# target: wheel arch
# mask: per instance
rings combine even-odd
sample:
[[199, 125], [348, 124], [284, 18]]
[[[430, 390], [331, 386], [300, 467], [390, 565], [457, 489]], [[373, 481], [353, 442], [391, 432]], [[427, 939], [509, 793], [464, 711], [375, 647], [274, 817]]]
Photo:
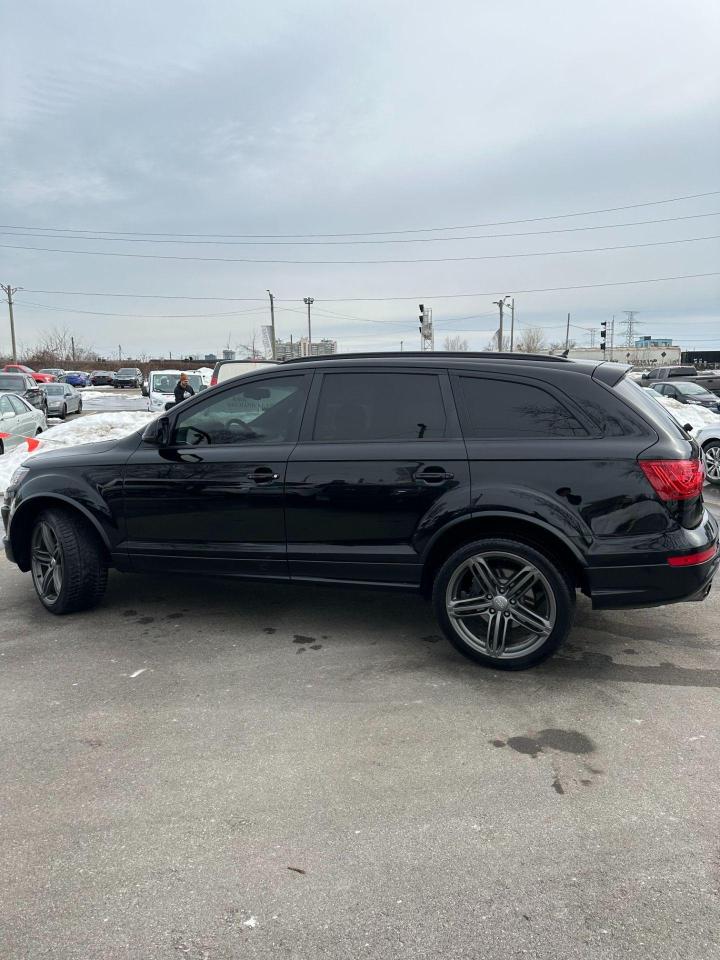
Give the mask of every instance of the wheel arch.
[[108, 558], [110, 557], [111, 547], [107, 534], [92, 513], [76, 501], [58, 494], [38, 494], [23, 501], [12, 516], [9, 532], [10, 542], [15, 560], [19, 568], [24, 572], [30, 569], [30, 537], [34, 521], [44, 509], [60, 506], [82, 517], [96, 533]]
[[570, 578], [574, 587], [587, 592], [586, 568], [581, 553], [561, 532], [536, 519], [511, 513], [492, 513], [459, 518], [438, 532], [427, 548], [423, 563], [421, 590], [424, 595], [430, 596], [434, 575], [450, 554], [463, 545], [476, 539], [492, 537], [499, 537], [515, 539], [534, 547], [560, 562]]

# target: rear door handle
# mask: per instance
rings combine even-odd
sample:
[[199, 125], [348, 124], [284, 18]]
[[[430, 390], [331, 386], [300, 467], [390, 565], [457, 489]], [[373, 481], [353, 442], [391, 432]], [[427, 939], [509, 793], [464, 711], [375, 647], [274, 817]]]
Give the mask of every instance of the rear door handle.
[[257, 467], [255, 470], [248, 474], [249, 479], [253, 480], [257, 484], [266, 484], [279, 479], [279, 475], [273, 471], [270, 467], [265, 466], [261, 467]]
[[439, 485], [454, 478], [454, 474], [439, 466], [428, 466], [419, 469], [414, 473], [413, 478], [416, 483], [427, 485]]

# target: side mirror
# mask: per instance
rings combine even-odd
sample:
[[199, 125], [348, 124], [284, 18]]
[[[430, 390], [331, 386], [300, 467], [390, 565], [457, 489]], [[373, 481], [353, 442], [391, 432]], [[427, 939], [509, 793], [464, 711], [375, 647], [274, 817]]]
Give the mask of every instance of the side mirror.
[[690, 433], [693, 431], [693, 427], [691, 424], [687, 423], [683, 425], [683, 430], [684, 428], [685, 432]]
[[142, 441], [148, 444], [160, 447], [160, 448], [168, 446], [170, 441], [170, 423], [169, 418], [163, 416], [151, 421], [146, 428], [142, 435]]
[[141, 395], [144, 397], [149, 397], [149, 392], [148, 388], [144, 382], [141, 388]]
[[650, 379], [649, 374], [650, 373], [644, 373], [640, 376], [642, 380], [646, 380]]

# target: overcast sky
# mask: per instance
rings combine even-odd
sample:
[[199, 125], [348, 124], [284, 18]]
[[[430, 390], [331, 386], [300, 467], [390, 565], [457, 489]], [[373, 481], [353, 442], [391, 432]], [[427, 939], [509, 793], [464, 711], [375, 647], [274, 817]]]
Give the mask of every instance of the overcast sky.
[[[519, 323], [544, 326], [550, 339], [561, 337], [568, 311], [579, 343], [588, 342], [585, 330], [626, 309], [637, 309], [641, 332], [720, 350], [720, 276], [541, 293], [519, 291], [720, 272], [720, 241], [713, 239], [618, 250], [520, 257], [511, 255], [686, 240], [720, 235], [720, 195], [579, 217], [469, 229], [470, 225], [556, 216], [720, 191], [720, 5], [714, 0], [465, 0], [461, 2], [304, 0], [261, 4], [230, 0], [100, 3], [27, 0], [4, 7], [1, 108], [0, 244], [135, 255], [120, 257], [0, 248], [0, 279], [16, 286], [18, 340], [29, 346], [45, 328], [63, 324], [103, 353], [167, 355], [247, 343], [268, 317], [266, 288], [278, 297], [278, 336], [305, 333], [303, 296], [315, 296], [313, 335], [337, 337], [341, 349], [418, 347], [417, 302], [433, 306], [439, 346], [448, 332], [461, 332], [475, 349], [484, 347], [496, 325], [492, 294], [515, 293]], [[430, 242], [309, 245], [111, 242], [52, 234], [61, 228], [172, 234], [353, 234], [450, 226], [467, 229], [399, 235]], [[139, 256], [318, 261], [439, 260], [446, 262], [291, 264], [145, 259]], [[630, 223], [684, 216], [672, 222], [514, 237], [428, 240]], [[0, 353], [9, 349], [5, 313], [0, 316]], [[33, 227], [35, 236], [18, 238], [16, 227]], [[208, 299], [149, 299], [149, 294]], [[91, 296], [29, 291], [84, 291]]]

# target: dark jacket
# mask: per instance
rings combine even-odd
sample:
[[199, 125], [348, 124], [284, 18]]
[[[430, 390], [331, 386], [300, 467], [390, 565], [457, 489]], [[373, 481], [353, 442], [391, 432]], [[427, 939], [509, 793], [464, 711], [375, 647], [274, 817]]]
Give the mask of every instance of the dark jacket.
[[189, 383], [183, 387], [179, 380], [174, 391], [175, 402], [179, 403], [195, 394], [195, 392]]

